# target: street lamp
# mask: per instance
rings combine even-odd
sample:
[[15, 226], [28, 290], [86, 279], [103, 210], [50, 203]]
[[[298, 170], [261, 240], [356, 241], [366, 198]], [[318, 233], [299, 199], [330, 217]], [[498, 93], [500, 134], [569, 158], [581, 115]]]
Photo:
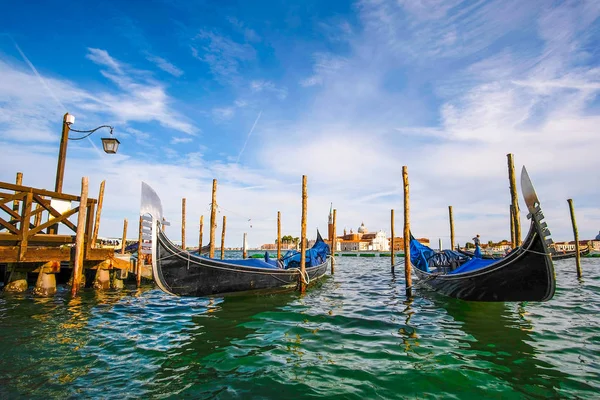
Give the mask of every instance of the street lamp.
[[[96, 131], [102, 128], [106, 128], [110, 129], [110, 136], [108, 137], [101, 138], [104, 151], [108, 154], [116, 154], [120, 143], [118, 139], [113, 136], [113, 127], [108, 125], [102, 125], [91, 130], [77, 130], [70, 127], [75, 122], [75, 117], [67, 112], [63, 119], [62, 133], [58, 160], [56, 180], [55, 188], [55, 192], [61, 193], [63, 184], [67, 145], [68, 140], [81, 140], [86, 138]], [[77, 138], [69, 138], [69, 131], [80, 133], [86, 133], [88, 134]]]

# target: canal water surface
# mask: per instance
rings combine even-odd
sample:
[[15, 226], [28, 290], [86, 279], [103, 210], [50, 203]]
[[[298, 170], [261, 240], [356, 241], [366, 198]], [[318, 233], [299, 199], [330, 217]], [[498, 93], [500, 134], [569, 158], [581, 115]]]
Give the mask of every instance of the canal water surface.
[[401, 398], [593, 398], [600, 393], [600, 259], [582, 259], [584, 280], [578, 281], [573, 260], [556, 261], [558, 288], [555, 297], [547, 303], [472, 303], [455, 300], [420, 289], [410, 301], [405, 297], [402, 266], [394, 277], [390, 272], [389, 258], [338, 257], [337, 270], [303, 296], [293, 293], [263, 296], [239, 296], [220, 298], [178, 298], [167, 295], [152, 286], [118, 292], [98, 292], [88, 289], [73, 300], [65, 287], [54, 297], [45, 299], [25, 295], [0, 294], [0, 398], [66, 398], [83, 397], [118, 398], [304, 398], [386, 399]]

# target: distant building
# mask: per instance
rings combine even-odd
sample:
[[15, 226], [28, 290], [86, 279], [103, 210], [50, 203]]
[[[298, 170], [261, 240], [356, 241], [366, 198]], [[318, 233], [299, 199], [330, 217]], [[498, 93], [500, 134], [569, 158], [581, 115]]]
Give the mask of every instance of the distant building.
[[[395, 237], [394, 240], [394, 247], [393, 251], [397, 252], [402, 251], [400, 252], [404, 252], [404, 241], [403, 237]], [[427, 238], [417, 238], [417, 241], [422, 244], [426, 246], [430, 246], [430, 240]], [[391, 238], [389, 238], [388, 241], [388, 247], [391, 248]]]

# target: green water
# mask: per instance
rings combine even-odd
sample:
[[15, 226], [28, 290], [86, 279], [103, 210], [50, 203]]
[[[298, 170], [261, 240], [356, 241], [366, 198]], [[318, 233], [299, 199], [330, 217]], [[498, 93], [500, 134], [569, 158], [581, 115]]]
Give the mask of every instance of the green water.
[[74, 300], [63, 287], [54, 298], [41, 299], [26, 295], [0, 294], [0, 398], [220, 398], [343, 398], [347, 399], [400, 398], [594, 398], [600, 393], [600, 259], [583, 259], [584, 281], [577, 281], [573, 259], [556, 262], [558, 289], [554, 299], [546, 303], [496, 304], [466, 303], [420, 289], [412, 300], [405, 299], [403, 271], [393, 277], [389, 271], [389, 258], [339, 258], [335, 275], [327, 277], [304, 296], [293, 293], [265, 296], [242, 296], [212, 299], [171, 297], [152, 287], [104, 293], [87, 290]]

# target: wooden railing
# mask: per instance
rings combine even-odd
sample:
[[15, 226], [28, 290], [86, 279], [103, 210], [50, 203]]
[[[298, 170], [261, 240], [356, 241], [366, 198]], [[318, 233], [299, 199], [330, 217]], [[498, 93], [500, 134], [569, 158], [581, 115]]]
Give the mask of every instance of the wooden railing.
[[[18, 246], [18, 252], [17, 261], [25, 261], [25, 256], [28, 246], [56, 246], [75, 243], [75, 233], [78, 227], [68, 219], [79, 212], [79, 205], [71, 207], [68, 211], [62, 212], [52, 207], [51, 200], [59, 200], [71, 202], [80, 202], [80, 197], [72, 195], [3, 182], [0, 182], [0, 246]], [[87, 213], [84, 239], [86, 251], [91, 249], [93, 240], [94, 213], [97, 200], [88, 198], [86, 205]], [[65, 226], [73, 233], [68, 235], [58, 235], [58, 226]], [[48, 217], [48, 221], [42, 222], [42, 216], [45, 212]], [[13, 203], [12, 207], [8, 205], [11, 201]]]

